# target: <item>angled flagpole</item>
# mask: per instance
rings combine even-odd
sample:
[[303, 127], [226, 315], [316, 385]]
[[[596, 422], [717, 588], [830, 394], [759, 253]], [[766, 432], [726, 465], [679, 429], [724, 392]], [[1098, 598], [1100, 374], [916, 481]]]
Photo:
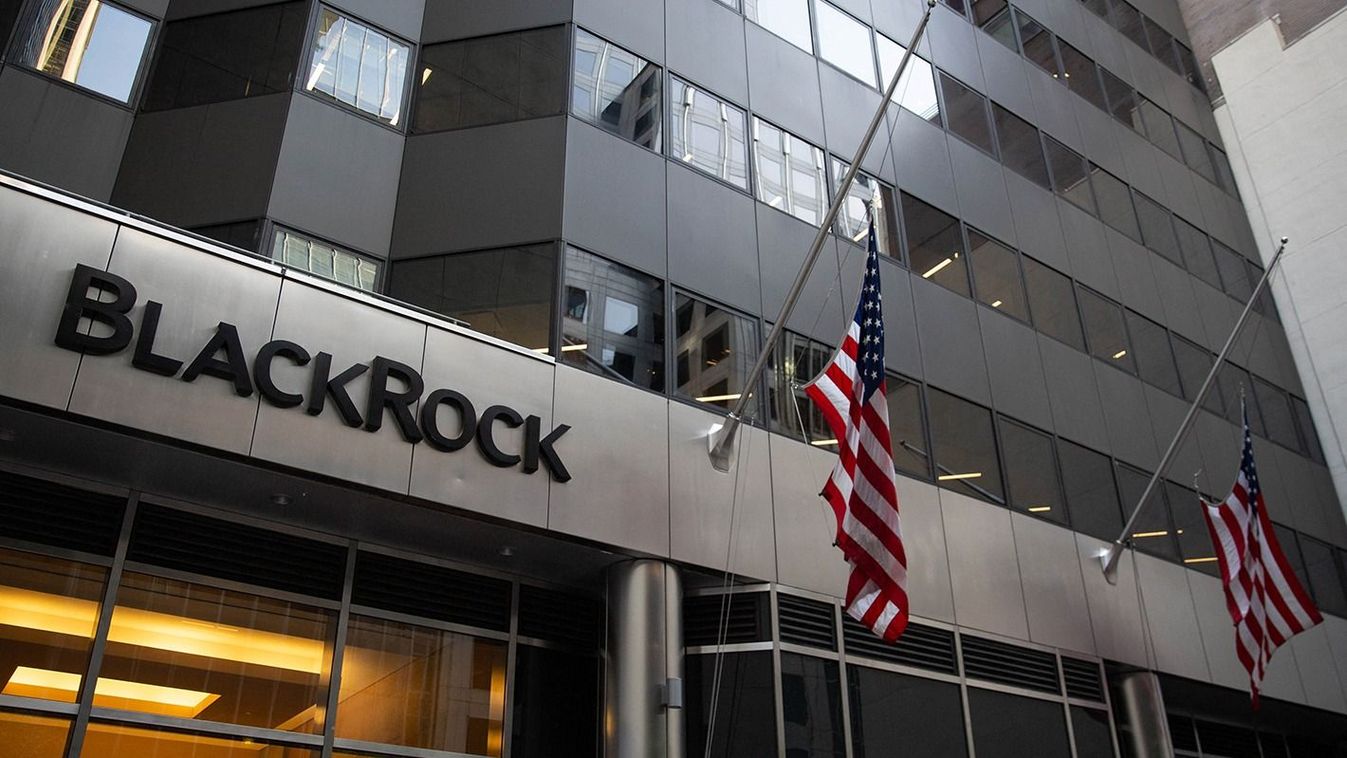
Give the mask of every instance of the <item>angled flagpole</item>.
[[1266, 287], [1273, 272], [1284, 252], [1290, 238], [1282, 237], [1278, 248], [1244, 308], [1190, 407], [1120, 534], [1106, 553], [1100, 556], [1104, 576], [1110, 584], [1116, 583], [1117, 565], [1134, 526], [1159, 481], [1190, 430], [1199, 409], [1224, 361], [1243, 328], [1254, 305]]
[[937, 0], [927, 0], [927, 7], [903, 55], [896, 71], [884, 92], [879, 105], [841, 183], [794, 281], [790, 288], [764, 345], [748, 374], [747, 385], [728, 415], [725, 424], [712, 430], [708, 437], [712, 464], [719, 471], [728, 471], [730, 454], [747, 405], [755, 395], [754, 386], [765, 368], [774, 348], [819, 256], [857, 174], [864, 157], [868, 152], [907, 65], [927, 26]]

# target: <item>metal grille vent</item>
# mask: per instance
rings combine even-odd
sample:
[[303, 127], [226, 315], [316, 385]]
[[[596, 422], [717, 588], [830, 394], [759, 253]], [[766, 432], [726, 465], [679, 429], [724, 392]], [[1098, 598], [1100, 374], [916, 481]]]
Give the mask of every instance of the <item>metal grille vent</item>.
[[520, 591], [518, 633], [523, 636], [568, 643], [590, 650], [600, 648], [604, 616], [602, 604], [591, 598], [522, 584]]
[[896, 644], [886, 642], [849, 616], [843, 616], [843, 634], [848, 657], [860, 656], [948, 674], [957, 674], [954, 633], [950, 631], [914, 623], [910, 623]]
[[1100, 702], [1104, 702], [1103, 686], [1098, 665], [1094, 662], [1066, 657], [1062, 657], [1061, 662], [1066, 692], [1069, 697]]
[[332, 599], [341, 599], [346, 549], [340, 546], [152, 505], [141, 505], [136, 515], [127, 556], [129, 560], [303, 594]]
[[0, 472], [0, 534], [10, 538], [97, 554], [111, 556], [115, 551], [125, 508], [125, 498], [93, 493], [24, 476]]
[[370, 552], [358, 552], [351, 598], [354, 604], [386, 609], [403, 613], [499, 631], [509, 631], [511, 587], [509, 581], [469, 573], [431, 564], [425, 564]]
[[836, 650], [836, 634], [834, 609], [831, 605], [785, 594], [778, 593], [779, 632], [781, 641], [831, 650]]
[[1052, 693], [1060, 693], [1061, 689], [1058, 679], [1056, 658], [1053, 654], [970, 636], [962, 636], [962, 643], [964, 670], [968, 677]]
[[[730, 595], [724, 640], [727, 645], [770, 640], [770, 626], [768, 622], [767, 593], [752, 593], [735, 593]], [[706, 595], [685, 598], [683, 606], [685, 646], [697, 646], [716, 645], [720, 617], [724, 595]]]
[[1249, 729], [1199, 720], [1195, 722], [1202, 754], [1232, 758], [1262, 758], [1254, 732]]

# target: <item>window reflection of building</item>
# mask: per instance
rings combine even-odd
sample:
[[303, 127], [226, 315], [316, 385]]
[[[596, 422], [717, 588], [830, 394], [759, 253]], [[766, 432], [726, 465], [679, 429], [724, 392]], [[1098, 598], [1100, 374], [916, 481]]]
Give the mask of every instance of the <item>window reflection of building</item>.
[[660, 68], [633, 54], [581, 30], [577, 30], [572, 91], [572, 111], [574, 115], [645, 147], [658, 150], [660, 146]]
[[[873, 212], [879, 252], [896, 258], [900, 256], [895, 192], [893, 188], [864, 172], [858, 172], [848, 192], [847, 197], [837, 221], [836, 232], [861, 245], [866, 245], [870, 217]], [[850, 164], [833, 157], [832, 162], [834, 191], [839, 186]]]
[[675, 391], [682, 396], [725, 408], [730, 408], [745, 390], [748, 361], [755, 353], [758, 345], [756, 325], [750, 320], [680, 293], [675, 306], [676, 330], [675, 354], [676, 358]]
[[746, 128], [744, 112], [712, 95], [674, 77], [672, 81], [670, 100], [672, 131], [670, 135], [672, 153], [675, 158], [743, 189], [748, 189]]
[[656, 391], [664, 392], [664, 291], [662, 281], [573, 248], [567, 248], [561, 334], [561, 358], [570, 364]]
[[807, 397], [803, 386], [823, 371], [832, 356], [833, 350], [829, 345], [786, 331], [773, 357], [773, 378], [768, 397], [770, 416], [774, 430], [808, 442], [812, 445], [836, 451], [837, 443], [819, 407]]
[[313, 58], [305, 90], [322, 93], [394, 126], [400, 123], [409, 53], [409, 47], [373, 29], [324, 8], [321, 12], [313, 48]]
[[755, 159], [758, 178], [758, 196], [761, 201], [817, 226], [821, 222], [827, 197], [823, 151], [797, 137], [755, 117], [754, 130]]
[[17, 44], [17, 60], [39, 71], [124, 102], [128, 101], [138, 73], [152, 25], [149, 21], [100, 0], [38, 0], [28, 9], [25, 34]]

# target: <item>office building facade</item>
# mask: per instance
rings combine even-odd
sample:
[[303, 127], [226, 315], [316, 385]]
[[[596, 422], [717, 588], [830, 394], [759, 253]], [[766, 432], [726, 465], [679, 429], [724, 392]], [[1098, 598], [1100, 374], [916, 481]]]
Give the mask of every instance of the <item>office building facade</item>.
[[[936, 7], [765, 378], [746, 374], [926, 5], [916, 0], [668, 0], [474, 3], [461, 0], [12, 0], [0, 3], [0, 268], [0, 679], [0, 743], [32, 756], [848, 756], [1327, 756], [1347, 746], [1347, 528], [1274, 297], [1260, 298], [1192, 432], [1133, 532], [1115, 584], [1104, 580], [1097, 558], [1118, 534], [1261, 273], [1259, 255], [1178, 8], [1171, 0], [954, 0]], [[837, 605], [847, 577], [819, 491], [837, 446], [798, 386], [824, 365], [858, 295], [867, 213], [877, 222], [888, 331], [888, 392], [914, 620], [898, 646], [880, 645]], [[1197, 496], [1224, 497], [1237, 464], [1241, 399], [1247, 402], [1263, 486], [1281, 541], [1327, 619], [1277, 653], [1254, 717]], [[706, 437], [745, 391], [757, 397], [725, 473], [710, 466]]]

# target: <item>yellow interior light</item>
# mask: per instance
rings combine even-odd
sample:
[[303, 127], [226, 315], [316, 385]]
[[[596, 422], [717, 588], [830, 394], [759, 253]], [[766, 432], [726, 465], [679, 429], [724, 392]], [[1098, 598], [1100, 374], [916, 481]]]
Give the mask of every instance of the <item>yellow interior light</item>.
[[1186, 564], [1190, 564], [1214, 562], [1218, 560], [1215, 556], [1208, 556], [1210, 557], [1189, 558], [1182, 561]]
[[1029, 513], [1039, 513], [1051, 511], [1051, 506], [1032, 506], [1027, 509]]
[[952, 263], [953, 258], [946, 258], [922, 274], [922, 278], [929, 278], [943, 269]]
[[[93, 705], [100, 707], [116, 708], [192, 719], [221, 696], [216, 694], [101, 677], [96, 682]], [[82, 680], [81, 674], [19, 666], [14, 672], [0, 694], [69, 702], [74, 702]]]
[[838, 444], [838, 440], [834, 439], [821, 439], [811, 441], [810, 444], [814, 446], [830, 446]]
[[945, 474], [938, 477], [938, 481], [947, 481], [973, 479], [982, 477], [982, 472], [970, 472], [966, 473]]
[[991, 307], [995, 308], [999, 308], [1003, 303], [1003, 301], [998, 299], [991, 303]]
[[1113, 355], [1113, 359], [1119, 359], [1123, 357], [1128, 353], [1125, 349], [1119, 351]]
[[714, 402], [736, 400], [740, 398], [742, 393], [730, 393], [732, 394], [713, 395], [697, 397], [696, 400], [700, 402]]
[[588, 349], [588, 343], [580, 343], [578, 344], [571, 344], [561, 346], [561, 352], [583, 351]]
[[1135, 533], [1131, 536], [1134, 538], [1151, 538], [1167, 536], [1170, 533], [1166, 530], [1156, 530], [1158, 531], [1141, 532]]

